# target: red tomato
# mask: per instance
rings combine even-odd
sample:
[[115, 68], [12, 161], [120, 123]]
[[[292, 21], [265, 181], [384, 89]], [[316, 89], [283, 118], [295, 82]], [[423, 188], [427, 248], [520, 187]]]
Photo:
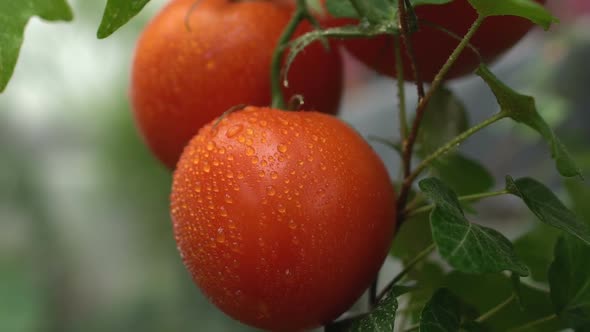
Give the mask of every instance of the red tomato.
[[[264, 1], [201, 0], [189, 15], [189, 11], [196, 0], [175, 0], [162, 10], [146, 28], [138, 43], [132, 71], [131, 88], [131, 100], [137, 124], [145, 140], [155, 155], [170, 168], [174, 168], [183, 148], [198, 129], [230, 108], [239, 104], [270, 105], [270, 71], [271, 57], [280, 35], [290, 19], [294, 6]], [[289, 76], [290, 88], [284, 90], [287, 99], [296, 94], [304, 95], [306, 108], [328, 113], [337, 113], [342, 87], [341, 55], [335, 50], [328, 51], [319, 43], [315, 43], [295, 60]], [[305, 25], [299, 30], [300, 34], [309, 29], [309, 25]], [[190, 30], [184, 22], [188, 16]]]
[[177, 244], [184, 262], [194, 280], [210, 300], [231, 317], [258, 328], [279, 331], [298, 331], [328, 323], [350, 307], [374, 279], [387, 254], [393, 236], [395, 223], [395, 195], [387, 171], [379, 158], [365, 141], [351, 128], [335, 117], [315, 112], [287, 112], [265, 108], [249, 107], [227, 116], [216, 125], [208, 124], [190, 142], [181, 157], [174, 175], [171, 199], [171, 212]]
[[[531, 22], [523, 18], [511, 16], [488, 17], [471, 41], [471, 44], [477, 47], [486, 62], [492, 61], [519, 41], [533, 26]], [[427, 82], [432, 81], [437, 73], [447, 60], [449, 56], [460, 42], [439, 30], [428, 25], [422, 24], [417, 32], [412, 35], [411, 39], [417, 64], [423, 80]], [[416, 13], [419, 19], [435, 23], [461, 36], [465, 34], [477, 18], [477, 13], [467, 0], [455, 0], [445, 5], [423, 5], [415, 7]], [[370, 39], [344, 40], [347, 50], [364, 63], [381, 73], [394, 77], [396, 76], [394, 54], [393, 38], [389, 36], [380, 36]], [[479, 64], [479, 60], [470, 49], [466, 49], [446, 76], [449, 79], [465, 75], [473, 71]], [[405, 48], [401, 51], [404, 56], [404, 76], [409, 79], [414, 79]], [[335, 19], [329, 26], [356, 23], [352, 20]], [[536, 0], [542, 4], [546, 0]]]

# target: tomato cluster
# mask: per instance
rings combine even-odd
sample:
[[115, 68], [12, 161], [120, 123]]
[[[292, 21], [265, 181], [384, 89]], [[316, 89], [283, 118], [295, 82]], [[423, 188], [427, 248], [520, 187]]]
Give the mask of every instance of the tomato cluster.
[[[348, 309], [375, 278], [386, 256], [394, 234], [396, 219], [396, 198], [386, 168], [368, 144], [350, 127], [335, 117], [342, 92], [342, 62], [337, 46], [325, 48], [317, 41], [296, 58], [289, 75], [290, 86], [282, 90], [286, 98], [302, 94], [307, 111], [290, 112], [270, 108], [270, 67], [274, 50], [295, 9], [292, 1], [172, 0], [145, 29], [137, 47], [131, 78], [131, 99], [137, 124], [147, 144], [158, 158], [171, 169], [175, 169], [171, 197], [171, 213], [176, 240], [184, 263], [198, 285], [210, 300], [230, 316], [252, 326], [276, 331], [297, 331], [326, 324]], [[531, 27], [522, 19], [504, 17], [490, 20], [472, 41], [486, 59], [491, 59], [512, 45]], [[426, 79], [431, 79], [458, 42], [427, 25], [413, 35], [419, 68]], [[382, 73], [395, 76], [391, 37], [348, 41], [343, 44], [354, 55]], [[417, 15], [462, 34], [476, 16], [465, 0], [456, 0], [446, 5], [417, 7]], [[467, 52], [450, 73], [453, 78], [476, 67], [477, 59]], [[329, 26], [347, 24], [353, 21], [327, 18], [322, 22]], [[312, 26], [303, 22], [296, 32], [296, 36], [310, 30]], [[239, 104], [250, 105], [229, 113], [223, 113]]]

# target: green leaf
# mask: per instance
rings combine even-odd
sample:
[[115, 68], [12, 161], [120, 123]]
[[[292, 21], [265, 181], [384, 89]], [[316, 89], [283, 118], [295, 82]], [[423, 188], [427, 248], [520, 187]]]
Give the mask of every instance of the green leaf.
[[435, 292], [435, 293], [430, 300], [425, 306], [421, 314], [420, 323], [420, 332], [458, 332], [461, 326], [461, 300], [449, 290], [445, 288], [442, 288]]
[[532, 0], [504, 0], [500, 1], [496, 0], [468, 0], [481, 16], [490, 16], [509, 15], [523, 17], [541, 26], [546, 30], [554, 23], [558, 22], [559, 20], [551, 15], [551, 13], [540, 4]]
[[[398, 4], [397, 0], [390, 1], [386, 0], [359, 0], [357, 3], [361, 6], [360, 10], [365, 12], [369, 16], [378, 20], [383, 19], [396, 20], [392, 23], [397, 23], [397, 12]], [[329, 13], [334, 17], [361, 18], [361, 16], [353, 4], [351, 0], [326, 0], [326, 6]], [[412, 5], [415, 6], [427, 4], [444, 4], [449, 2], [452, 0], [411, 0]]]
[[560, 234], [560, 232], [554, 228], [548, 226], [544, 224], [538, 224], [533, 230], [514, 241], [515, 250], [520, 258], [522, 258], [531, 271], [531, 278], [538, 282], [547, 283], [547, 272], [553, 259], [553, 248]]
[[48, 21], [70, 21], [74, 18], [71, 9], [65, 0], [2, 0], [0, 3], [0, 27], [2, 27], [2, 33], [0, 33], [0, 92], [4, 91], [13, 73], [18, 57], [23, 40], [24, 30], [28, 21], [31, 17], [36, 16]]
[[431, 165], [433, 169], [432, 174], [440, 179], [451, 187], [457, 194], [461, 196], [485, 192], [490, 190], [494, 186], [495, 182], [494, 178], [486, 168], [478, 162], [468, 158], [458, 153], [454, 153], [433, 161]]
[[408, 275], [408, 278], [415, 281], [417, 289], [407, 296], [408, 304], [404, 309], [408, 311], [408, 315], [413, 319], [418, 320], [423, 308], [430, 299], [435, 290], [441, 287], [442, 283], [443, 283], [445, 274], [441, 267], [434, 262], [424, 261], [416, 266]]
[[492, 229], [471, 223], [465, 218], [456, 194], [442, 182], [434, 177], [420, 181], [419, 185], [422, 191], [429, 196], [436, 206], [430, 216], [433, 238], [441, 254], [452, 266], [461, 271], [471, 273], [493, 273], [507, 270], [517, 273], [522, 276], [527, 276], [529, 272], [527, 266], [515, 255], [511, 242], [500, 233]]
[[[441, 286], [449, 289], [465, 302], [474, 307], [478, 312], [483, 313], [487, 312], [509, 298], [514, 291], [508, 276], [500, 274], [473, 275], [453, 270], [445, 279]], [[550, 315], [554, 312], [549, 293], [522, 283], [521, 288], [522, 309], [518, 303], [514, 301], [485, 321], [486, 327], [491, 331], [509, 331], [514, 328]], [[551, 332], [560, 331], [566, 328], [560, 320], [553, 320], [537, 327], [533, 330], [525, 330], [529, 332]]]
[[150, 0], [108, 0], [100, 25], [97, 32], [97, 38], [102, 39], [108, 37], [118, 29], [128, 22], [128, 21], [139, 13]]
[[467, 112], [463, 103], [449, 90], [445, 88], [436, 89], [436, 91], [428, 105], [423, 117], [417, 139], [420, 148], [418, 152], [421, 157], [429, 156], [445, 143], [449, 141], [469, 128], [469, 121]]
[[433, 243], [428, 215], [429, 214], [423, 213], [410, 218], [403, 223], [398, 232], [391, 248], [390, 253], [393, 256], [399, 258], [403, 261], [409, 261], [426, 248]]
[[555, 195], [552, 191], [539, 182], [531, 178], [522, 178], [515, 181], [509, 175], [506, 179], [506, 188], [510, 193], [520, 197], [531, 211], [543, 222], [549, 225], [564, 231], [569, 234], [577, 237], [586, 243], [590, 245], [590, 225], [580, 221]]
[[590, 204], [587, 203], [590, 201], [590, 186], [585, 182], [578, 181], [574, 179], [566, 179], [565, 184], [565, 188], [566, 188], [571, 201], [571, 206], [574, 212], [576, 212], [586, 224], [590, 224]]
[[548, 276], [551, 289], [551, 298], [556, 312], [561, 319], [569, 324], [569, 327], [576, 328], [585, 326], [590, 324], [590, 246], [586, 245], [577, 239], [571, 236], [565, 236], [560, 238], [555, 247], [555, 259], [550, 268]]
[[556, 136], [549, 126], [537, 111], [534, 98], [530, 96], [519, 94], [499, 80], [483, 63], [476, 72], [488, 85], [492, 90], [497, 99], [503, 113], [517, 122], [522, 123], [537, 131], [550, 145], [553, 159], [555, 159], [557, 168], [560, 174], [566, 177], [582, 176], [579, 169], [561, 141]]
[[348, 330], [352, 332], [380, 331], [387, 332], [393, 331], [395, 320], [396, 312], [398, 308], [397, 296], [401, 295], [395, 292], [399, 290], [394, 286], [369, 314], [363, 316], [353, 322]]

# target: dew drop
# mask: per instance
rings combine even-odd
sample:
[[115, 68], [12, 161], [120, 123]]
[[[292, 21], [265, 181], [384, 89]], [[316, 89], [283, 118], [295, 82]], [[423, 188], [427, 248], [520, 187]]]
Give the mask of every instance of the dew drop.
[[279, 204], [277, 208], [278, 212], [282, 214], [286, 213], [286, 209], [283, 205]]
[[237, 135], [243, 130], [243, 127], [240, 123], [229, 128], [226, 133], [226, 137], [231, 138], [235, 137]]
[[223, 228], [219, 228], [217, 231], [216, 242], [221, 244], [225, 242], [225, 236]]
[[247, 147], [246, 151], [246, 155], [249, 156], [250, 156], [254, 155], [255, 151], [254, 148], [250, 147]]
[[273, 179], [277, 179], [278, 177], [278, 173], [276, 171], [272, 171], [270, 174], [271, 178]]
[[277, 150], [282, 153], [285, 153], [287, 150], [287, 146], [283, 144], [279, 144], [277, 147]]
[[230, 204], [233, 203], [233, 199], [232, 198], [229, 194], [225, 194], [225, 202]]
[[206, 173], [209, 173], [211, 169], [210, 165], [207, 163], [206, 162], [203, 166], [202, 170]]
[[272, 196], [274, 196], [276, 193], [276, 191], [274, 187], [272, 186], [268, 186], [266, 192], [267, 190], [267, 195]]
[[209, 151], [213, 151], [216, 147], [215, 143], [213, 141], [209, 141], [206, 146], [206, 149]]

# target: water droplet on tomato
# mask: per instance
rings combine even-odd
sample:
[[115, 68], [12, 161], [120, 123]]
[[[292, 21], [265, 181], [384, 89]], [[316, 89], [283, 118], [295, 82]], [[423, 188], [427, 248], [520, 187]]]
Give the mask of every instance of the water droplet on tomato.
[[276, 191], [274, 187], [272, 186], [268, 186], [267, 189], [267, 195], [272, 196], [274, 196], [276, 193]]
[[225, 236], [223, 228], [219, 228], [217, 231], [218, 233], [216, 237], [216, 242], [221, 244], [225, 242]]
[[254, 155], [255, 151], [254, 148], [250, 147], [247, 147], [246, 151], [246, 155], [249, 156], [250, 156]]
[[270, 174], [271, 178], [273, 179], [277, 179], [278, 177], [278, 173], [276, 171], [272, 171]]
[[229, 128], [226, 133], [226, 137], [231, 138], [235, 137], [237, 135], [243, 130], [243, 126], [244, 125], [238, 124]]
[[282, 153], [285, 153], [287, 150], [287, 146], [283, 144], [279, 144], [277, 147], [277, 150]]

